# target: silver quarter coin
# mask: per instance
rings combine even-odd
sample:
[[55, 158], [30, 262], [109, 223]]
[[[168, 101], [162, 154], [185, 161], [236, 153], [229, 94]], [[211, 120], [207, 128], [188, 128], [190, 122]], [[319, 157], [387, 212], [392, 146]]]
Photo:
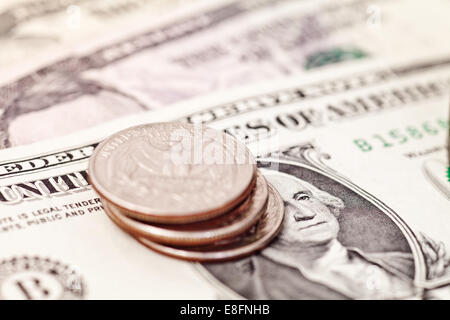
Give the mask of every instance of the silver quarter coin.
[[89, 162], [89, 175], [92, 186], [104, 198], [134, 217], [142, 220], [163, 223], [181, 223], [205, 220], [228, 211], [246, 198], [251, 191], [251, 185], [255, 180], [256, 165], [254, 159], [247, 148], [232, 136], [205, 126], [176, 122], [154, 123], [133, 127], [119, 132], [108, 138], [97, 147]]

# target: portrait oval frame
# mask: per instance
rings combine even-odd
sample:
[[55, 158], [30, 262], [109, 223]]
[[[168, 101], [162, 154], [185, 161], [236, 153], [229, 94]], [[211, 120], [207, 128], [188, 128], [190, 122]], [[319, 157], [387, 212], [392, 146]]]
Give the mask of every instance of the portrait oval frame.
[[[304, 158], [313, 165], [302, 162], [271, 157], [257, 159], [259, 169], [263, 163], [281, 164], [290, 165], [310, 170], [342, 185], [350, 190], [374, 206], [390, 219], [401, 232], [403, 236], [406, 240], [413, 256], [414, 264], [414, 275], [413, 282], [422, 283], [426, 282], [426, 269], [425, 258], [418, 240], [415, 234], [402, 218], [393, 210], [380, 200], [366, 191], [359, 187], [348, 179], [324, 163], [324, 160], [329, 159], [329, 155], [319, 154], [315, 149], [310, 149], [303, 153]], [[194, 267], [214, 288], [218, 290], [218, 298], [231, 299], [246, 299], [218, 279], [201, 263], [195, 263]], [[418, 295], [422, 294], [424, 289], [418, 288]]]

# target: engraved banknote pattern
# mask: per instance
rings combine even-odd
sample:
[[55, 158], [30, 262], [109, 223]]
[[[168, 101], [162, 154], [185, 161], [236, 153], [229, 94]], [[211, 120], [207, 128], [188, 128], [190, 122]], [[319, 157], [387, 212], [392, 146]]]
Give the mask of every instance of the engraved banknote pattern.
[[[58, 60], [47, 63], [31, 72], [4, 81], [0, 91], [0, 140], [3, 147], [25, 144], [62, 134], [69, 133], [129, 114], [165, 107], [169, 104], [206, 93], [262, 80], [303, 73], [313, 69], [337, 63], [394, 56], [414, 52], [420, 55], [430, 48], [441, 49], [446, 44], [432, 36], [438, 34], [433, 30], [444, 23], [436, 10], [435, 25], [410, 29], [418, 23], [414, 15], [421, 11], [421, 2], [397, 1], [390, 2], [382, 1], [376, 2], [385, 17], [379, 30], [367, 25], [367, 13], [368, 1], [324, 1], [315, 9], [305, 2], [283, 1], [246, 1], [218, 3], [217, 7], [191, 14], [172, 22], [146, 28], [141, 31], [106, 45], [94, 46], [87, 54], [70, 54]], [[410, 15], [402, 15], [404, 5], [408, 7]], [[406, 29], [411, 36], [407, 38], [402, 37]], [[428, 45], [422, 44], [426, 37]]]

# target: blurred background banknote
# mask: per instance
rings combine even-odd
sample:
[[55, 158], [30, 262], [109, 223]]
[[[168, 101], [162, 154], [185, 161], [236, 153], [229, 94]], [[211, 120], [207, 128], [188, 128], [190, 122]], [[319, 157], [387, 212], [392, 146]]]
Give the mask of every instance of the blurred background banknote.
[[[442, 40], [442, 30], [449, 29], [449, 1], [267, 1], [151, 1], [5, 1], [0, 4], [0, 148], [0, 225], [0, 238], [9, 245], [0, 249], [0, 298], [133, 298], [142, 299], [247, 298], [258, 299], [347, 298], [418, 299], [450, 298], [450, 235], [448, 231], [450, 188], [446, 174], [449, 124], [450, 42]], [[234, 261], [212, 264], [194, 264], [171, 259], [149, 250], [118, 229], [106, 216], [99, 198], [88, 181], [87, 163], [98, 143], [118, 130], [142, 123], [174, 120], [207, 125], [227, 132], [244, 142], [259, 160], [258, 167], [285, 200], [285, 221], [279, 237], [259, 254]], [[300, 206], [316, 214], [300, 217]]]
[[0, 3], [0, 35], [2, 51], [0, 55], [0, 67], [7, 67], [13, 64], [20, 64], [42, 54], [62, 49], [75, 49], [81, 43], [113, 33], [117, 33], [125, 25], [131, 26], [137, 20], [152, 19], [175, 10], [181, 5], [201, 1], [189, 0], [121, 0], [116, 1], [94, 0], [18, 0], [11, 1], [5, 0]]
[[[116, 7], [107, 1], [79, 1], [80, 25], [76, 30], [67, 29], [66, 20], [73, 16], [64, 9], [67, 1], [10, 2], [3, 4], [4, 27], [2, 48], [11, 46], [11, 50], [2, 50], [1, 66], [8, 65], [0, 80], [0, 144], [3, 148], [30, 143], [72, 132], [128, 114], [156, 109], [198, 95], [254, 82], [305, 73], [320, 67], [326, 72], [332, 72], [335, 63], [352, 64], [360, 60], [381, 60], [394, 57], [422, 57], [432, 53], [447, 53], [450, 45], [440, 37], [440, 31], [449, 27], [446, 12], [448, 1], [434, 0], [432, 4], [421, 1], [263, 1], [224, 1], [187, 3], [183, 1], [181, 6], [169, 5], [173, 2], [133, 1], [122, 1]], [[38, 39], [27, 39], [27, 23]], [[56, 41], [44, 41], [45, 35]], [[20, 29], [20, 21], [24, 22], [24, 29]], [[48, 24], [50, 17], [57, 22]]]

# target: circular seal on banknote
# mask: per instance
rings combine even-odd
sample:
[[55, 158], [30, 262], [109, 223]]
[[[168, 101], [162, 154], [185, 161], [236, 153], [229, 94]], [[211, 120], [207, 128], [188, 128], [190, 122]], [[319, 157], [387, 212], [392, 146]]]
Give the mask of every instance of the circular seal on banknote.
[[284, 204], [282, 199], [278, 192], [268, 183], [268, 189], [269, 193], [266, 211], [254, 226], [244, 234], [208, 245], [192, 247], [172, 246], [157, 243], [142, 237], [136, 238], [140, 243], [157, 252], [176, 258], [191, 261], [209, 262], [224, 261], [240, 258], [261, 250], [269, 244], [281, 230], [284, 214]]
[[258, 171], [256, 185], [250, 196], [230, 212], [206, 221], [177, 225], [147, 224], [127, 217], [120, 209], [104, 200], [105, 210], [109, 217], [120, 227], [135, 236], [143, 237], [159, 243], [184, 246], [210, 244], [225, 239], [230, 238], [243, 233], [253, 226], [265, 211], [268, 195], [268, 190], [266, 181], [262, 174]]
[[254, 158], [246, 147], [232, 136], [205, 126], [178, 122], [154, 123], [132, 127], [117, 133], [108, 138], [97, 147], [89, 162], [89, 175], [92, 186], [104, 198], [123, 210], [127, 214], [141, 220], [159, 223], [183, 223], [206, 220], [228, 211], [242, 201], [250, 194], [255, 177], [256, 165]]
[[82, 299], [84, 295], [84, 285], [81, 277], [77, 271], [69, 266], [53, 260], [46, 258], [23, 256], [0, 260], [0, 299], [5, 300], [40, 300], [47, 299], [51, 300], [60, 299], [64, 300], [69, 299]]

